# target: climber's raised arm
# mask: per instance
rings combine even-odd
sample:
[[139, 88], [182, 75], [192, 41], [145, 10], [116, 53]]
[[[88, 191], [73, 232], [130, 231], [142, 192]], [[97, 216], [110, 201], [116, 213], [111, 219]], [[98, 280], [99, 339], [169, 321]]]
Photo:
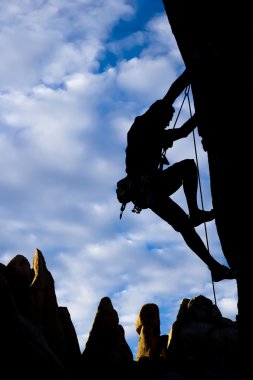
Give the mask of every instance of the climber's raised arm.
[[186, 68], [181, 75], [172, 83], [168, 91], [162, 100], [167, 104], [170, 105], [172, 105], [176, 99], [190, 83], [190, 75], [188, 70]]

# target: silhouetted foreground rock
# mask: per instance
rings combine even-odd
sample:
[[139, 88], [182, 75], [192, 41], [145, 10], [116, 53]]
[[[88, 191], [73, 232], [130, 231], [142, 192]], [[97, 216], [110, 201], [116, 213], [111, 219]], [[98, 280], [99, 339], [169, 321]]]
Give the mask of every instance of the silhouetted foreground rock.
[[133, 354], [125, 339], [124, 329], [119, 323], [118, 313], [117, 313], [112, 304], [110, 298], [104, 297], [100, 301], [88, 339], [84, 350], [82, 353], [82, 357], [81, 372], [88, 371], [98, 378], [101, 376], [104, 377], [106, 373], [108, 378], [118, 379], [122, 378], [131, 373], [133, 366]]
[[33, 270], [28, 261], [23, 255], [16, 255], [7, 265], [0, 264], [0, 291], [1, 315], [0, 320], [1, 342], [1, 370], [5, 371], [5, 379], [13, 379], [18, 375], [27, 379], [44, 379], [49, 376], [59, 379], [71, 379], [74, 375], [81, 355], [76, 333], [67, 309], [58, 306], [55, 291], [53, 278], [47, 267], [42, 253], [36, 248], [33, 261]]
[[139, 335], [138, 349], [135, 359], [125, 337], [124, 327], [119, 323], [119, 317], [109, 297], [103, 297], [99, 303], [84, 350], [80, 351], [77, 336], [67, 308], [58, 306], [54, 285], [54, 279], [48, 270], [42, 253], [36, 248], [34, 256], [32, 269], [28, 261], [23, 255], [17, 255], [6, 265], [0, 263], [0, 301], [1, 305], [0, 324], [0, 337], [1, 357], [0, 376], [5, 380], [12, 380], [18, 376], [27, 380], [51, 378], [68, 380], [109, 378], [113, 380], [119, 379], [158, 380], [241, 380], [239, 372], [239, 340], [236, 322], [223, 317], [212, 301], [202, 295], [182, 300], [176, 320], [171, 327], [168, 335], [160, 335], [160, 319], [158, 306], [152, 303], [143, 305], [136, 320], [136, 331]]
[[173, 324], [170, 331], [169, 336], [167, 352], [167, 357], [175, 368], [180, 368], [182, 372], [195, 379], [240, 379], [239, 372], [239, 356], [240, 358], [239, 336], [236, 323], [222, 316], [217, 306], [213, 305], [211, 300], [201, 295], [189, 299], [183, 299], [176, 320]]

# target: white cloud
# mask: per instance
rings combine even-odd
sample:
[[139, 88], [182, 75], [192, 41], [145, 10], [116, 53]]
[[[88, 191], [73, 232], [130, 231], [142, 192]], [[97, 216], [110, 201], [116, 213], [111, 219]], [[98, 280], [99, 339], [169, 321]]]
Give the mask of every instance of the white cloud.
[[22, 88], [27, 90], [41, 81], [48, 83], [58, 83], [68, 74], [98, 69], [98, 58], [103, 50], [103, 43], [114, 24], [121, 18], [129, 17], [133, 12], [132, 8], [123, 1], [110, 0], [106, 1], [78, 1], [70, 2], [65, 0], [61, 1], [17, 1], [10, 3], [6, 0], [1, 2], [2, 14], [0, 44], [1, 51], [6, 52], [2, 56], [0, 67], [0, 83], [2, 89], [17, 88]]
[[[129, 61], [124, 62], [120, 65], [118, 78], [119, 86], [123, 88], [132, 97], [136, 96], [143, 99], [144, 98], [147, 104], [156, 99], [164, 96], [168, 89], [171, 78], [174, 74], [172, 67], [168, 63], [167, 57], [157, 58], [146, 57], [144, 58], [134, 58]], [[163, 75], [168, 78], [168, 84], [169, 85], [164, 84], [164, 79]], [[163, 89], [165, 85], [167, 86], [162, 93], [161, 88]], [[142, 75], [144, 71], [146, 75]]]

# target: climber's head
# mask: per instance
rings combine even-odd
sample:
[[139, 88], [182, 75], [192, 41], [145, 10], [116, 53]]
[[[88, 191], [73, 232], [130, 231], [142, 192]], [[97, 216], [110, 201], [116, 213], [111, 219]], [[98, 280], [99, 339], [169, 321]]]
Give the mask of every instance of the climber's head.
[[148, 110], [149, 116], [150, 117], [152, 118], [155, 123], [160, 125], [161, 127], [166, 128], [172, 119], [175, 111], [174, 107], [171, 105], [166, 104], [163, 100], [157, 100], [156, 102], [152, 104]]

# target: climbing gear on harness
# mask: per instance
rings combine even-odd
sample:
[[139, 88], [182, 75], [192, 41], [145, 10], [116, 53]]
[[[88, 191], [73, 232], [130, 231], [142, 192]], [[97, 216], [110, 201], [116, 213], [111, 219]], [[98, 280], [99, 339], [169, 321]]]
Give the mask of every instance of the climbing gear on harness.
[[134, 205], [132, 212], [139, 214], [142, 210], [148, 208], [150, 204], [151, 200], [150, 185], [150, 176], [144, 174], [139, 180], [133, 181], [127, 176], [123, 178], [117, 182], [116, 190], [117, 200], [121, 203], [120, 214], [120, 220], [126, 207], [127, 203], [132, 202]]
[[142, 210], [142, 208], [141, 208], [136, 205], [134, 205], [134, 208], [132, 210], [133, 213], [135, 213], [139, 214]]
[[129, 177], [127, 176], [125, 176], [125, 177], [118, 181], [116, 187], [116, 193], [118, 201], [122, 204], [120, 210], [120, 219], [121, 219], [127, 203], [131, 201], [132, 199], [132, 183]]
[[161, 171], [163, 170], [163, 166], [165, 165], [169, 165], [169, 162], [166, 156], [166, 149], [163, 148], [161, 154], [160, 162], [159, 165], [158, 170]]
[[134, 181], [133, 186], [133, 197], [132, 201], [135, 207], [132, 211], [139, 214], [141, 210], [149, 208], [151, 200], [151, 192], [150, 187], [151, 177], [148, 175], [142, 175], [138, 180]]

